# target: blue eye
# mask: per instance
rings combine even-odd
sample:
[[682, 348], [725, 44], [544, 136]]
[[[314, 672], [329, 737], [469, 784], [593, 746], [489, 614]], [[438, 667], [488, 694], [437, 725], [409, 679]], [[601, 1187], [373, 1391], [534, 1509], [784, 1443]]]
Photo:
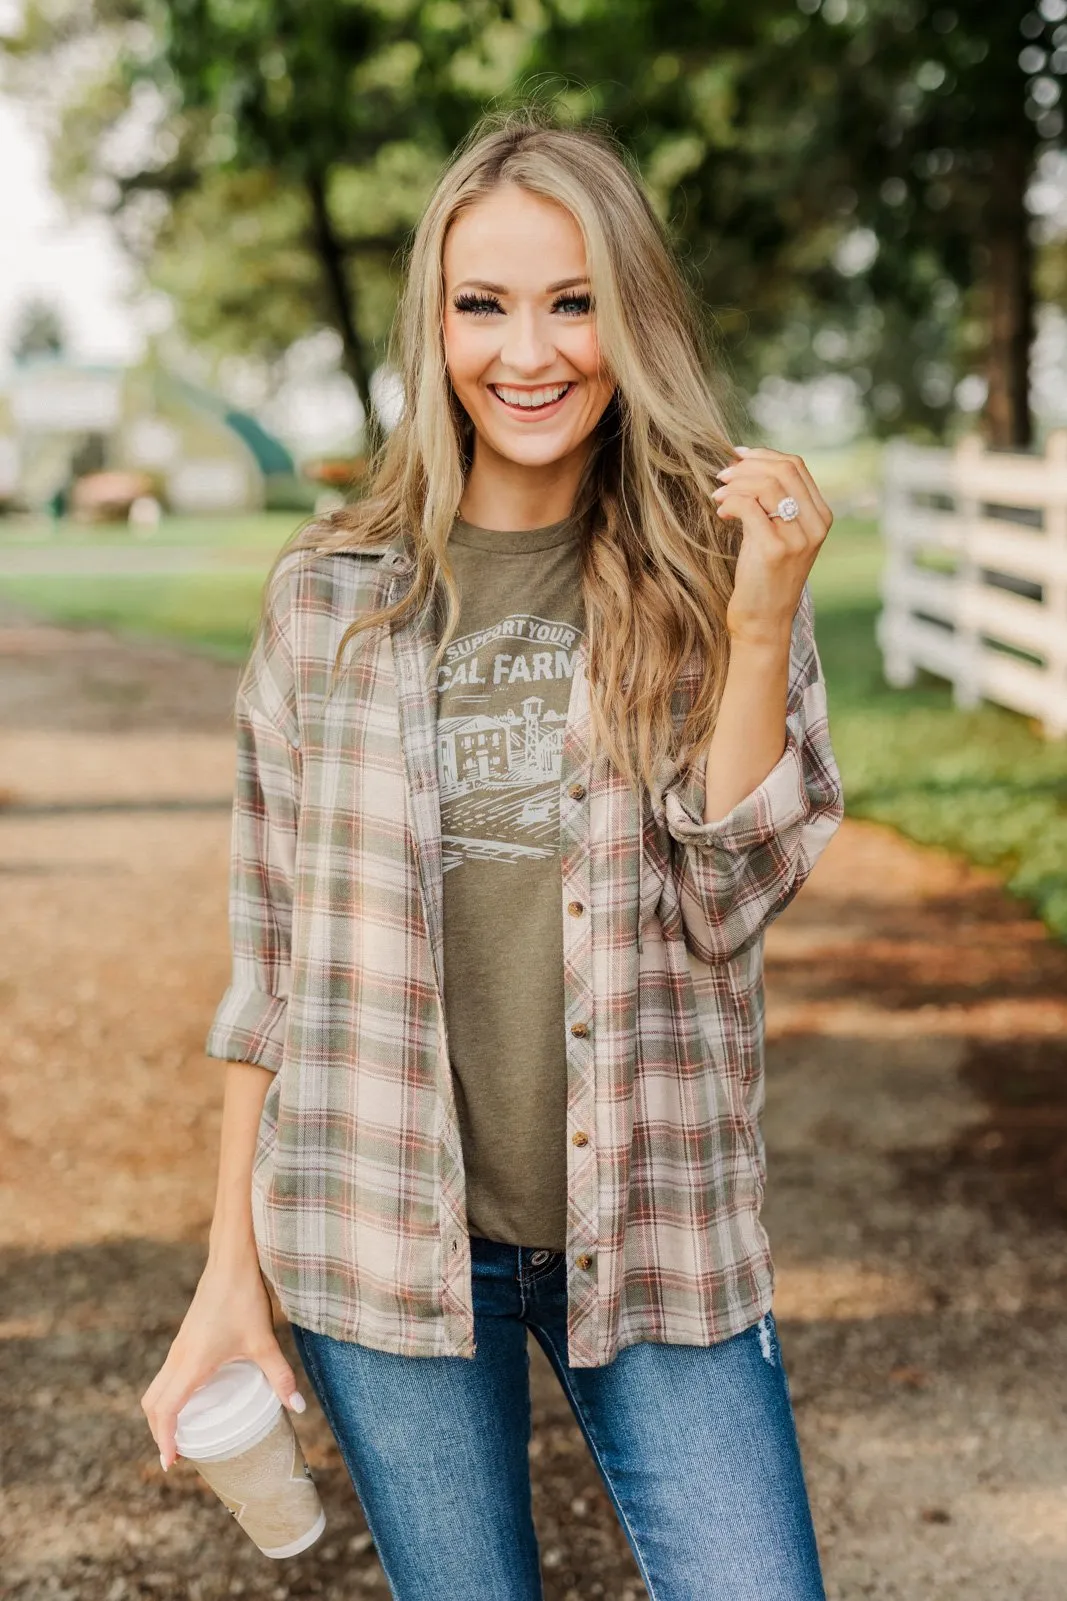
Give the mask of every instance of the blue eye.
[[478, 316], [487, 316], [501, 310], [500, 303], [495, 297], [466, 291], [455, 298], [453, 304], [455, 310]]
[[553, 310], [564, 311], [568, 315], [587, 315], [592, 309], [592, 296], [587, 293], [561, 295], [553, 303]]

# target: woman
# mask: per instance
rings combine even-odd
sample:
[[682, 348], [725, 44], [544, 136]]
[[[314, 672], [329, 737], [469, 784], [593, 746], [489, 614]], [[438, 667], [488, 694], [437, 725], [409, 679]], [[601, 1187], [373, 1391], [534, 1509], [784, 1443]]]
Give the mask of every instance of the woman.
[[231, 891], [233, 977], [208, 1034], [207, 1054], [228, 1060], [218, 1194], [206, 1270], [165, 1363], [141, 1401], [167, 1467], [173, 1458], [175, 1413], [222, 1360], [253, 1357], [287, 1404], [304, 1405], [274, 1333], [265, 1277], [273, 1285], [361, 1500], [394, 1596], [523, 1601], [542, 1595], [528, 1475], [528, 1328], [554, 1364], [656, 1601], [808, 1601], [824, 1593], [771, 1301], [772, 1268], [762, 1224], [763, 932], [801, 886], [843, 815], [806, 578], [833, 518], [802, 460], [770, 449], [734, 447], [707, 379], [696, 318], [650, 205], [610, 142], [520, 116], [481, 126], [442, 177], [416, 233], [398, 320], [406, 409], [360, 502], [303, 530], [278, 558], [236, 701], [238, 757]]

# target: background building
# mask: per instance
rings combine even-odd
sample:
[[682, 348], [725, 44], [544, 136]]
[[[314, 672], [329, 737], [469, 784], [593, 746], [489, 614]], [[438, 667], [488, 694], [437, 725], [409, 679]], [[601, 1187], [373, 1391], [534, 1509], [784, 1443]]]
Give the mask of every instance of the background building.
[[176, 513], [248, 512], [278, 505], [300, 506], [309, 495], [288, 449], [250, 414], [233, 408], [215, 395], [157, 367], [84, 364], [46, 355], [12, 367], [0, 384], [0, 503], [10, 507], [41, 508], [83, 476], [104, 471], [148, 474], [163, 508]]

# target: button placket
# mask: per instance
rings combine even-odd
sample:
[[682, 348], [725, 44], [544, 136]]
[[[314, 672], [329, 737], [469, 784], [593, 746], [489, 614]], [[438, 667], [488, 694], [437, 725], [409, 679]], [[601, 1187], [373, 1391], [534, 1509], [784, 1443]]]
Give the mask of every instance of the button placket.
[[575, 778], [565, 786], [567, 798], [561, 806], [561, 854], [567, 991], [566, 996], [568, 1077], [572, 1086], [579, 1086], [569, 1099], [568, 1116], [574, 1153], [569, 1163], [569, 1191], [579, 1219], [575, 1239], [568, 1242], [569, 1336], [576, 1350], [595, 1347], [598, 1336], [598, 1304], [595, 1281], [587, 1272], [593, 1261], [592, 1248], [598, 1243], [599, 1203], [597, 1167], [588, 1131], [595, 1127], [595, 1077], [592, 1047], [593, 1002], [590, 893], [589, 815], [586, 807], [575, 803], [587, 801], [587, 783]]

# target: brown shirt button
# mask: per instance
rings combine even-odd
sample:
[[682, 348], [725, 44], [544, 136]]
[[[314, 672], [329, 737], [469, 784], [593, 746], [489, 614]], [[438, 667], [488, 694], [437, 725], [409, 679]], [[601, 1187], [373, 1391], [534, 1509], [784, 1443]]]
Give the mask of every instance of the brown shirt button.
[[587, 1023], [578, 1022], [571, 1025], [571, 1034], [580, 1037], [586, 1037], [589, 1031]]
[[576, 783], [570, 787], [569, 792], [572, 799], [581, 800], [586, 796], [586, 789], [584, 785], [580, 783]]
[[572, 1143], [577, 1146], [585, 1146], [588, 1142], [588, 1136], [583, 1130], [577, 1130], [572, 1137]]
[[568, 911], [571, 915], [576, 917], [582, 915], [584, 911], [584, 904], [577, 900], [568, 902]]
[[576, 1258], [576, 1265], [581, 1269], [586, 1270], [590, 1268], [592, 1264], [592, 1256], [587, 1253], [581, 1253]]

